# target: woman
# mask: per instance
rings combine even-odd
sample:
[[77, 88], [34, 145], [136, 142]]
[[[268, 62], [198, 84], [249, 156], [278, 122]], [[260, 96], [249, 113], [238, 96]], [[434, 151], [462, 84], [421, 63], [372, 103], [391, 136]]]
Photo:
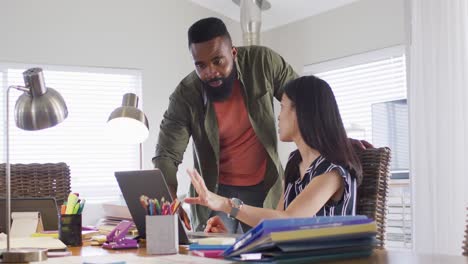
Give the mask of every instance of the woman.
[[[251, 226], [257, 225], [262, 219], [270, 218], [302, 217], [344, 215], [354, 215], [356, 203], [356, 188], [361, 179], [361, 165], [347, 137], [333, 92], [326, 82], [314, 76], [306, 76], [294, 80], [286, 84], [281, 102], [281, 111], [278, 118], [279, 124], [279, 136], [281, 141], [288, 142], [293, 141], [297, 147], [290, 155], [285, 171], [284, 193], [275, 210], [244, 205], [239, 199], [223, 197], [209, 191], [206, 187], [202, 177], [194, 170], [187, 170], [192, 182], [199, 196], [186, 198], [187, 203], [203, 205], [217, 211], [223, 211]], [[208, 220], [205, 232], [226, 232], [224, 225], [218, 216]]]

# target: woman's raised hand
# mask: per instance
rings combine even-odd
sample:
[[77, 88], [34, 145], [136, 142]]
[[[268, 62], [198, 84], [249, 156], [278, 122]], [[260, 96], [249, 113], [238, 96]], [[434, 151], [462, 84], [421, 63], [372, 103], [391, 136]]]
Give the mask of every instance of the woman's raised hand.
[[197, 197], [188, 197], [184, 199], [185, 202], [191, 204], [197, 204], [202, 205], [208, 207], [213, 210], [218, 211], [223, 211], [223, 209], [229, 210], [229, 203], [228, 199], [218, 195], [208, 190], [203, 179], [196, 170], [192, 169], [187, 169], [187, 173], [189, 174], [191, 181], [198, 195]]

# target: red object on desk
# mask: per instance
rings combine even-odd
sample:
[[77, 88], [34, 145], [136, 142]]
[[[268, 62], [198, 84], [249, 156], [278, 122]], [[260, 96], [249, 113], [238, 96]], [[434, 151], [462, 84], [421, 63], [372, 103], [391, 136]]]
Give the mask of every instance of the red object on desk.
[[194, 250], [189, 252], [193, 253], [192, 254], [197, 256], [211, 258], [223, 258], [222, 253], [225, 251], [223, 250]]

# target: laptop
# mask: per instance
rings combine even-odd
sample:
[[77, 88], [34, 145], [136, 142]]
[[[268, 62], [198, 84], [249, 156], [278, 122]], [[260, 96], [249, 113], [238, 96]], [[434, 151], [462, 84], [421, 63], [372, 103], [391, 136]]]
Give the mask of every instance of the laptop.
[[[115, 176], [139, 234], [139, 237], [144, 238], [146, 237], [146, 232], [145, 219], [146, 213], [140, 202], [140, 196], [145, 195], [151, 198], [156, 198], [160, 199], [163, 197], [170, 202], [173, 200], [171, 196], [162, 172], [158, 169], [152, 170], [126, 171], [119, 171], [115, 172]], [[179, 220], [179, 244], [190, 244], [190, 241], [180, 219]]]
[[[134, 222], [139, 233], [139, 237], [144, 238], [146, 237], [146, 230], [145, 219], [146, 213], [140, 202], [140, 196], [143, 194], [151, 198], [156, 198], [160, 199], [163, 197], [172, 203], [172, 198], [164, 177], [161, 171], [157, 168], [152, 170], [124, 171], [119, 171], [115, 172], [115, 176]], [[199, 232], [187, 232], [181, 219], [179, 217], [179, 244], [189, 244], [196, 241], [196, 239], [208, 237], [232, 237], [237, 238], [242, 234], [228, 234]]]
[[[38, 212], [40, 213], [44, 229], [47, 231], [58, 230], [58, 211], [56, 202], [55, 198], [51, 197], [45, 198], [11, 198], [11, 212]], [[5, 232], [5, 214], [6, 216], [5, 200], [3, 197], [0, 201], [0, 232]]]

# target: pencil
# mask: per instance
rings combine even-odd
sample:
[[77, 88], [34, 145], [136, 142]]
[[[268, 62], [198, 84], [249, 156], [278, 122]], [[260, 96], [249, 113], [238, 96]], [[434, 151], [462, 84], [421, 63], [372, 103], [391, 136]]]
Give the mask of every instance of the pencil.
[[173, 205], [171, 207], [171, 212], [172, 210], [171, 214], [175, 214], [178, 210], [181, 204], [179, 200], [175, 199], [177, 200], [174, 200]]

